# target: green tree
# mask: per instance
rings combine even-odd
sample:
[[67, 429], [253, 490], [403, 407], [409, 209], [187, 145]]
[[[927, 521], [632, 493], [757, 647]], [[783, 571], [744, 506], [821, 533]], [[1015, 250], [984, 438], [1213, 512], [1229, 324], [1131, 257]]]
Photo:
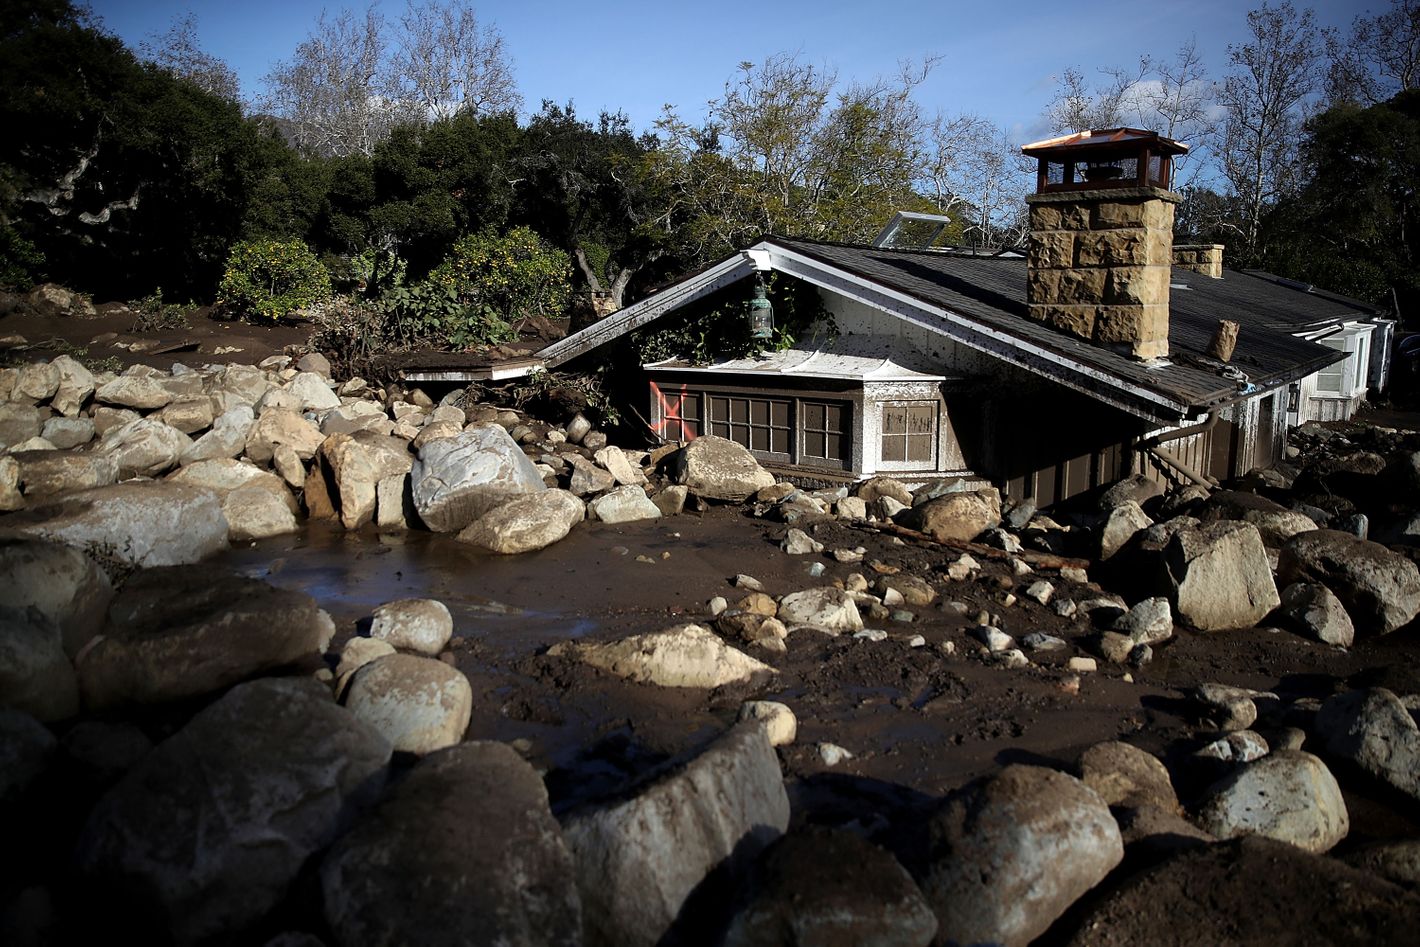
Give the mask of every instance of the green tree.
[[1284, 203], [1266, 220], [1268, 255], [1263, 264], [1277, 272], [1386, 306], [1395, 305], [1406, 315], [1420, 311], [1420, 169], [1420, 88], [1398, 94], [1388, 102], [1364, 108], [1344, 102], [1311, 120], [1302, 163], [1311, 176], [1297, 197]]
[[234, 102], [213, 95], [155, 65], [140, 63], [119, 40], [100, 31], [68, 3], [41, 1], [10, 4], [0, 38], [0, 122], [24, 132], [0, 140], [0, 220], [44, 253], [49, 276], [88, 290], [129, 298], [144, 296], [160, 284], [171, 292], [207, 295], [215, 284], [230, 244], [240, 235], [252, 186], [277, 151]]
[[545, 100], [540, 111], [527, 123], [519, 150], [515, 218], [540, 233], [571, 256], [585, 285], [611, 309], [621, 309], [630, 280], [674, 250], [670, 237], [658, 216], [664, 201], [648, 171], [647, 156], [655, 140], [634, 135], [624, 114], [603, 113], [595, 124], [578, 118], [572, 105], [560, 106]]

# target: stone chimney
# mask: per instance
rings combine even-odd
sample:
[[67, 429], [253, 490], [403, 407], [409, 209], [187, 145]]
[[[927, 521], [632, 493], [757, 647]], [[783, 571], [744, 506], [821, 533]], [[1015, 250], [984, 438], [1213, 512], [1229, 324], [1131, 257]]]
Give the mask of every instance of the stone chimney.
[[1146, 360], [1167, 356], [1170, 271], [1173, 261], [1172, 232], [1177, 195], [1170, 191], [1172, 156], [1186, 152], [1186, 146], [1143, 130], [1109, 129], [1084, 132], [1025, 146], [1022, 152], [1039, 160], [1038, 191], [1028, 197], [1030, 223], [1027, 296], [1031, 318], [1091, 342]]
[[1214, 278], [1222, 278], [1224, 245], [1218, 244], [1198, 245], [1174, 245], [1173, 250], [1173, 266], [1198, 273]]

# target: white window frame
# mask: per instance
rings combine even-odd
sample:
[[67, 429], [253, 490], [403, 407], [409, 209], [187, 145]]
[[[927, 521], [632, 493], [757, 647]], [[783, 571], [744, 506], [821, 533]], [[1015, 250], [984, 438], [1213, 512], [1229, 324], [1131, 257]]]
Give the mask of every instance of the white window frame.
[[[1369, 368], [1368, 362], [1372, 345], [1373, 324], [1347, 323], [1342, 331], [1310, 336], [1310, 340], [1345, 353], [1346, 358], [1342, 361], [1317, 372], [1312, 378], [1312, 397], [1320, 399], [1349, 400], [1366, 393]], [[1333, 374], [1338, 372], [1340, 376], [1339, 390], [1326, 390], [1321, 387], [1321, 379], [1324, 374]], [[1363, 359], [1367, 360], [1367, 364], [1362, 364]]]

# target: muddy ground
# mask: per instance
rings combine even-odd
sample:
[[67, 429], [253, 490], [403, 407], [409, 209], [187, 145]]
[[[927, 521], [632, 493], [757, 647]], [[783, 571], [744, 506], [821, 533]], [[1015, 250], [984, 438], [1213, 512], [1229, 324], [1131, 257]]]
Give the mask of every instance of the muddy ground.
[[[475, 691], [469, 738], [512, 742], [544, 773], [556, 812], [619, 790], [705, 744], [729, 725], [747, 698], [782, 700], [798, 715], [798, 741], [780, 752], [796, 821], [857, 827], [895, 852], [911, 871], [921, 866], [923, 816], [942, 795], [1010, 761], [1069, 767], [1087, 746], [1119, 738], [1158, 754], [1168, 763], [1186, 805], [1219, 773], [1190, 754], [1212, 738], [1184, 693], [1208, 680], [1273, 691], [1286, 698], [1320, 698], [1353, 686], [1382, 685], [1401, 693], [1420, 693], [1420, 627], [1417, 623], [1344, 652], [1271, 627], [1204, 636], [1181, 629], [1144, 668], [1127, 669], [1101, 661], [1098, 672], [1074, 675], [1063, 667], [1070, 656], [1094, 654], [1088, 622], [1061, 618], [1021, 594], [1035, 577], [1049, 578], [1062, 596], [1083, 600], [1100, 592], [1063, 581], [1052, 570], [1016, 578], [998, 561], [967, 582], [950, 582], [943, 570], [958, 552], [832, 522], [812, 530], [827, 549], [865, 547], [863, 563], [840, 564], [827, 555], [794, 557], [777, 548], [785, 526], [752, 517], [744, 506], [711, 506], [706, 512], [626, 525], [586, 523], [546, 550], [511, 558], [483, 554], [440, 534], [346, 532], [313, 525], [301, 534], [235, 547], [217, 561], [277, 585], [306, 591], [335, 617], [342, 639], [358, 632], [376, 605], [403, 597], [433, 597], [448, 605], [455, 618], [454, 657]], [[615, 638], [708, 617], [708, 601], [716, 595], [738, 600], [732, 577], [749, 573], [775, 596], [861, 573], [871, 580], [894, 569], [927, 579], [940, 593], [934, 605], [912, 608], [914, 622], [869, 621], [890, 634], [883, 642], [795, 632], [784, 655], [750, 650], [780, 672], [772, 682], [756, 689], [706, 693], [633, 684], [577, 663], [545, 655], [547, 647], [569, 638]], [[90, 360], [114, 357], [120, 364], [233, 361], [252, 363], [305, 341], [304, 326], [256, 327], [194, 315], [187, 330], [133, 334], [131, 313], [104, 306], [98, 320], [48, 319], [14, 313], [0, 319], [12, 361], [84, 349]], [[1355, 773], [1343, 779], [1352, 830], [1335, 855], [1380, 838], [1420, 836], [1420, 814], [1402, 798]], [[1016, 639], [1037, 630], [1071, 642], [1064, 652], [1031, 655], [1036, 666], [1012, 671], [989, 663], [966, 630], [984, 608]], [[1295, 907], [1313, 902], [1306, 880], [1274, 860], [1275, 890], [1293, 890]], [[1147, 917], [1157, 891], [1124, 892], [1120, 916]], [[829, 768], [816, 751], [820, 742], [838, 743], [854, 757]], [[1389, 410], [1382, 422], [1420, 430], [1420, 415]], [[1063, 941], [1082, 905], [1056, 925], [1045, 941]], [[1021, 600], [1009, 608], [1000, 603], [1009, 587]], [[1266, 905], [1281, 918], [1293, 913], [1281, 902]], [[824, 563], [823, 577], [810, 577], [811, 563]], [[1240, 888], [1229, 904], [1249, 905]]]

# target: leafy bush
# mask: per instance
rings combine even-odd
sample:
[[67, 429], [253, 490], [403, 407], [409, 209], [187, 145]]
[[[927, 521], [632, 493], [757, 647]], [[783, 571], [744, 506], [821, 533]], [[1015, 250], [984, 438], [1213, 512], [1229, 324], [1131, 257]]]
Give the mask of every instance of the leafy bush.
[[219, 286], [218, 305], [239, 315], [275, 321], [287, 317], [297, 310], [308, 307], [330, 296], [330, 279], [326, 269], [301, 240], [283, 241], [263, 239], [237, 243], [229, 254], [225, 273]]
[[468, 322], [459, 331], [471, 338], [499, 335], [529, 316], [558, 317], [566, 307], [570, 293], [571, 264], [566, 254], [546, 244], [530, 229], [519, 226], [501, 238], [490, 232], [466, 235], [456, 242], [445, 260], [430, 274], [430, 282], [445, 288], [466, 308], [463, 317]]
[[420, 345], [462, 349], [479, 344], [495, 344], [515, 340], [518, 334], [507, 322], [495, 316], [486, 314], [481, 317], [463, 300], [456, 289], [432, 279], [408, 288], [399, 287], [386, 292], [377, 304], [386, 317], [386, 334], [409, 346]]
[[8, 224], [0, 222], [0, 286], [26, 291], [33, 285], [35, 276], [39, 273], [45, 262], [43, 255], [33, 243], [18, 233]]
[[136, 311], [136, 317], [130, 328], [129, 332], [163, 331], [189, 328], [186, 310], [193, 307], [164, 302], [161, 286], [151, 294], [141, 300], [134, 301], [129, 305]]

